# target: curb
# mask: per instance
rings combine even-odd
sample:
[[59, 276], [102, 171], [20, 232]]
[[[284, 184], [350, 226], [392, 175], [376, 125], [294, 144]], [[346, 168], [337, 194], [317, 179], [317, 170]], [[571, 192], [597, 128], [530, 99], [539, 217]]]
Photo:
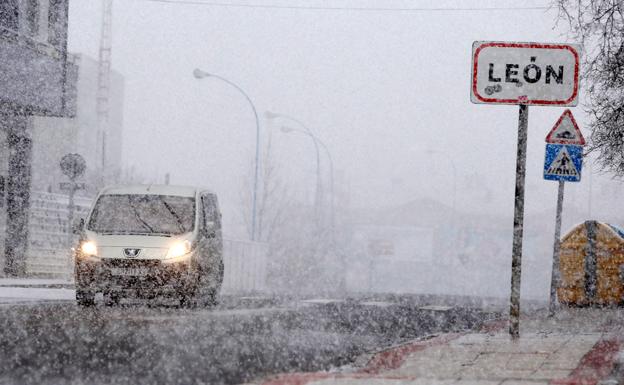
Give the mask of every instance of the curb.
[[305, 385], [311, 382], [331, 378], [347, 378], [360, 379], [369, 378], [370, 375], [376, 375], [383, 371], [398, 368], [405, 360], [408, 355], [414, 352], [420, 351], [432, 346], [442, 345], [461, 336], [466, 333], [445, 333], [445, 334], [425, 336], [413, 341], [400, 345], [387, 348], [378, 352], [365, 354], [355, 360], [361, 362], [366, 360], [364, 367], [352, 373], [339, 373], [325, 371], [308, 373], [297, 373], [279, 374], [258, 382], [259, 385]]
[[624, 344], [620, 347], [621, 349], [614, 359], [613, 364], [613, 369], [609, 377], [599, 382], [597, 385], [624, 385]]
[[404, 362], [409, 354], [424, 350], [427, 348], [446, 344], [451, 341], [460, 337], [466, 333], [447, 333], [441, 335], [430, 337], [429, 339], [419, 340], [385, 350], [375, 354], [372, 357], [364, 368], [355, 373], [364, 374], [375, 375], [387, 370], [398, 369]]
[[[415, 341], [411, 341], [401, 345], [391, 347], [369, 355], [370, 358], [364, 368], [360, 369], [357, 373], [364, 374], [378, 374], [382, 371], [395, 369], [400, 367], [407, 357], [411, 353], [423, 350], [429, 347], [443, 345], [473, 331], [465, 331], [461, 332], [450, 332], [442, 334], [421, 337]], [[485, 321], [478, 330], [481, 333], [493, 333], [505, 327], [508, 321], [507, 319]]]
[[66, 284], [58, 283], [59, 284], [52, 283], [50, 284], [0, 284], [0, 288], [36, 288], [43, 289], [41, 288], [58, 289], [75, 289], [75, 285], [70, 283]]
[[617, 337], [612, 337], [599, 340], [583, 357], [578, 365], [567, 378], [554, 380], [549, 383], [552, 385], [618, 385], [624, 383], [624, 349], [624, 340]]
[[[470, 333], [475, 331], [463, 331], [461, 332], [451, 332], [426, 336], [398, 345], [383, 349], [377, 352], [364, 354], [355, 360], [355, 365], [362, 364], [362, 368], [352, 373], [328, 372], [328, 371], [308, 373], [297, 373], [279, 374], [260, 381], [257, 384], [264, 385], [305, 385], [311, 382], [331, 378], [337, 378], [366, 379], [373, 375], [377, 375], [384, 371], [399, 368], [410, 354], [430, 347], [443, 345], [466, 334]], [[493, 333], [505, 327], [508, 321], [507, 319], [485, 321], [478, 330], [481, 333]]]

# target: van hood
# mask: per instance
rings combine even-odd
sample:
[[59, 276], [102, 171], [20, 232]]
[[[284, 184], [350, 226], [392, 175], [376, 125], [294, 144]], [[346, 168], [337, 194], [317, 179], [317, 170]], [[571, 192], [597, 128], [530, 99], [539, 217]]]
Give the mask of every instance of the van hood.
[[[192, 233], [171, 237], [163, 236], [133, 235], [112, 235], [100, 234], [90, 231], [85, 231], [86, 240], [92, 241], [96, 244], [98, 251], [98, 257], [103, 258], [121, 258], [144, 259], [165, 259], [170, 248], [175, 243], [186, 240], [192, 240]], [[136, 253], [135, 256], [130, 257], [125, 249], [133, 249], [132, 254]]]

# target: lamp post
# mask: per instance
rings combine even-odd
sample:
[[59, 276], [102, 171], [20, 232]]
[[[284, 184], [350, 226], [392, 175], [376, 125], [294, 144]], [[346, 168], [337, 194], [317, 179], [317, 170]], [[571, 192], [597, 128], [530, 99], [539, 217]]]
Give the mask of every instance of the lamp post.
[[[452, 158], [446, 158], [450, 162], [453, 172], [453, 189], [452, 208], [453, 212], [452, 213], [451, 223], [453, 228], [453, 234], [454, 236], [456, 231], [455, 226], [456, 206], [457, 184], [457, 171], [455, 163]], [[438, 153], [438, 154], [445, 155], [441, 151], [432, 149], [428, 149], [427, 152], [431, 155]]]
[[198, 79], [209, 77], [218, 79], [237, 89], [245, 98], [253, 110], [256, 126], [255, 164], [254, 181], [252, 203], [251, 240], [255, 242], [256, 233], [257, 197], [259, 170], [259, 153], [260, 127], [259, 120], [256, 108], [248, 94], [239, 86], [231, 81], [218, 75], [206, 72], [205, 72], [197, 68], [193, 72], [193, 76]]
[[317, 172], [316, 196], [315, 199], [317, 208], [320, 212], [320, 206], [322, 202], [322, 188], [320, 170], [320, 162], [319, 145], [323, 148], [328, 158], [330, 166], [330, 187], [331, 213], [330, 220], [332, 231], [335, 226], [334, 184], [334, 171], [333, 160], [329, 151], [325, 143], [315, 136], [312, 132], [304, 123], [297, 119], [288, 115], [266, 111], [265, 116], [270, 120], [281, 118], [287, 119], [296, 123], [304, 129], [301, 130], [286, 126], [281, 126], [281, 131], [285, 133], [293, 132], [298, 132], [308, 136], [311, 138], [314, 144], [316, 152]]

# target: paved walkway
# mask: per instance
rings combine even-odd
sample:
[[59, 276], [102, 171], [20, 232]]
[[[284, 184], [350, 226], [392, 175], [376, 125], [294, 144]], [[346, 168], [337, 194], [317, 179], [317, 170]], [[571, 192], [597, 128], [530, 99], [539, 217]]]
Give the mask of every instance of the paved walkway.
[[614, 384], [624, 380], [615, 370], [619, 352], [624, 349], [624, 309], [564, 309], [553, 318], [549, 318], [543, 312], [521, 319], [521, 338], [513, 342], [508, 335], [505, 323], [500, 323], [491, 329], [476, 333], [445, 334], [413, 342], [378, 353], [372, 356], [363, 367], [331, 373], [326, 372], [299, 374], [287, 374], [265, 380], [262, 385], [351, 385], [360, 384], [383, 385], [423, 385], [448, 384], [467, 385], [471, 384], [488, 385], [542, 384], [567, 385]]
[[0, 287], [16, 287], [59, 288], [74, 288], [73, 280], [71, 281], [67, 279], [53, 278], [6, 278], [2, 277], [4, 278], [0, 278]]
[[0, 305], [20, 303], [28, 303], [44, 301], [60, 301], [75, 300], [75, 294], [73, 282], [63, 279], [33, 278], [0, 278]]

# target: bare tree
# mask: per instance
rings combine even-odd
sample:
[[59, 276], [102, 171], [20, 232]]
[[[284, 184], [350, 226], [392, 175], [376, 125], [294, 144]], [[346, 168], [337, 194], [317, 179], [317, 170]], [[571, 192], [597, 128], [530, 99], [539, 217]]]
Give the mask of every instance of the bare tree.
[[582, 75], [587, 89], [587, 109], [591, 117], [590, 127], [591, 131], [589, 151], [597, 153], [598, 160], [603, 169], [624, 177], [624, 2], [620, 0], [555, 0], [559, 13], [559, 19], [568, 22], [571, 35], [582, 44], [584, 54]]
[[[319, 230], [314, 217], [314, 207], [297, 202], [286, 180], [279, 173], [279, 166], [275, 161], [271, 151], [271, 134], [269, 130], [264, 147], [260, 173], [261, 177], [257, 203], [256, 230], [256, 240], [268, 243], [269, 248], [268, 277], [272, 290], [287, 292], [293, 294], [308, 292], [325, 286], [321, 282], [324, 271], [323, 261], [327, 251], [328, 234]], [[253, 167], [249, 167], [249, 174], [243, 181], [240, 198], [241, 215], [250, 235], [251, 233], [251, 199], [253, 191], [251, 186]]]

